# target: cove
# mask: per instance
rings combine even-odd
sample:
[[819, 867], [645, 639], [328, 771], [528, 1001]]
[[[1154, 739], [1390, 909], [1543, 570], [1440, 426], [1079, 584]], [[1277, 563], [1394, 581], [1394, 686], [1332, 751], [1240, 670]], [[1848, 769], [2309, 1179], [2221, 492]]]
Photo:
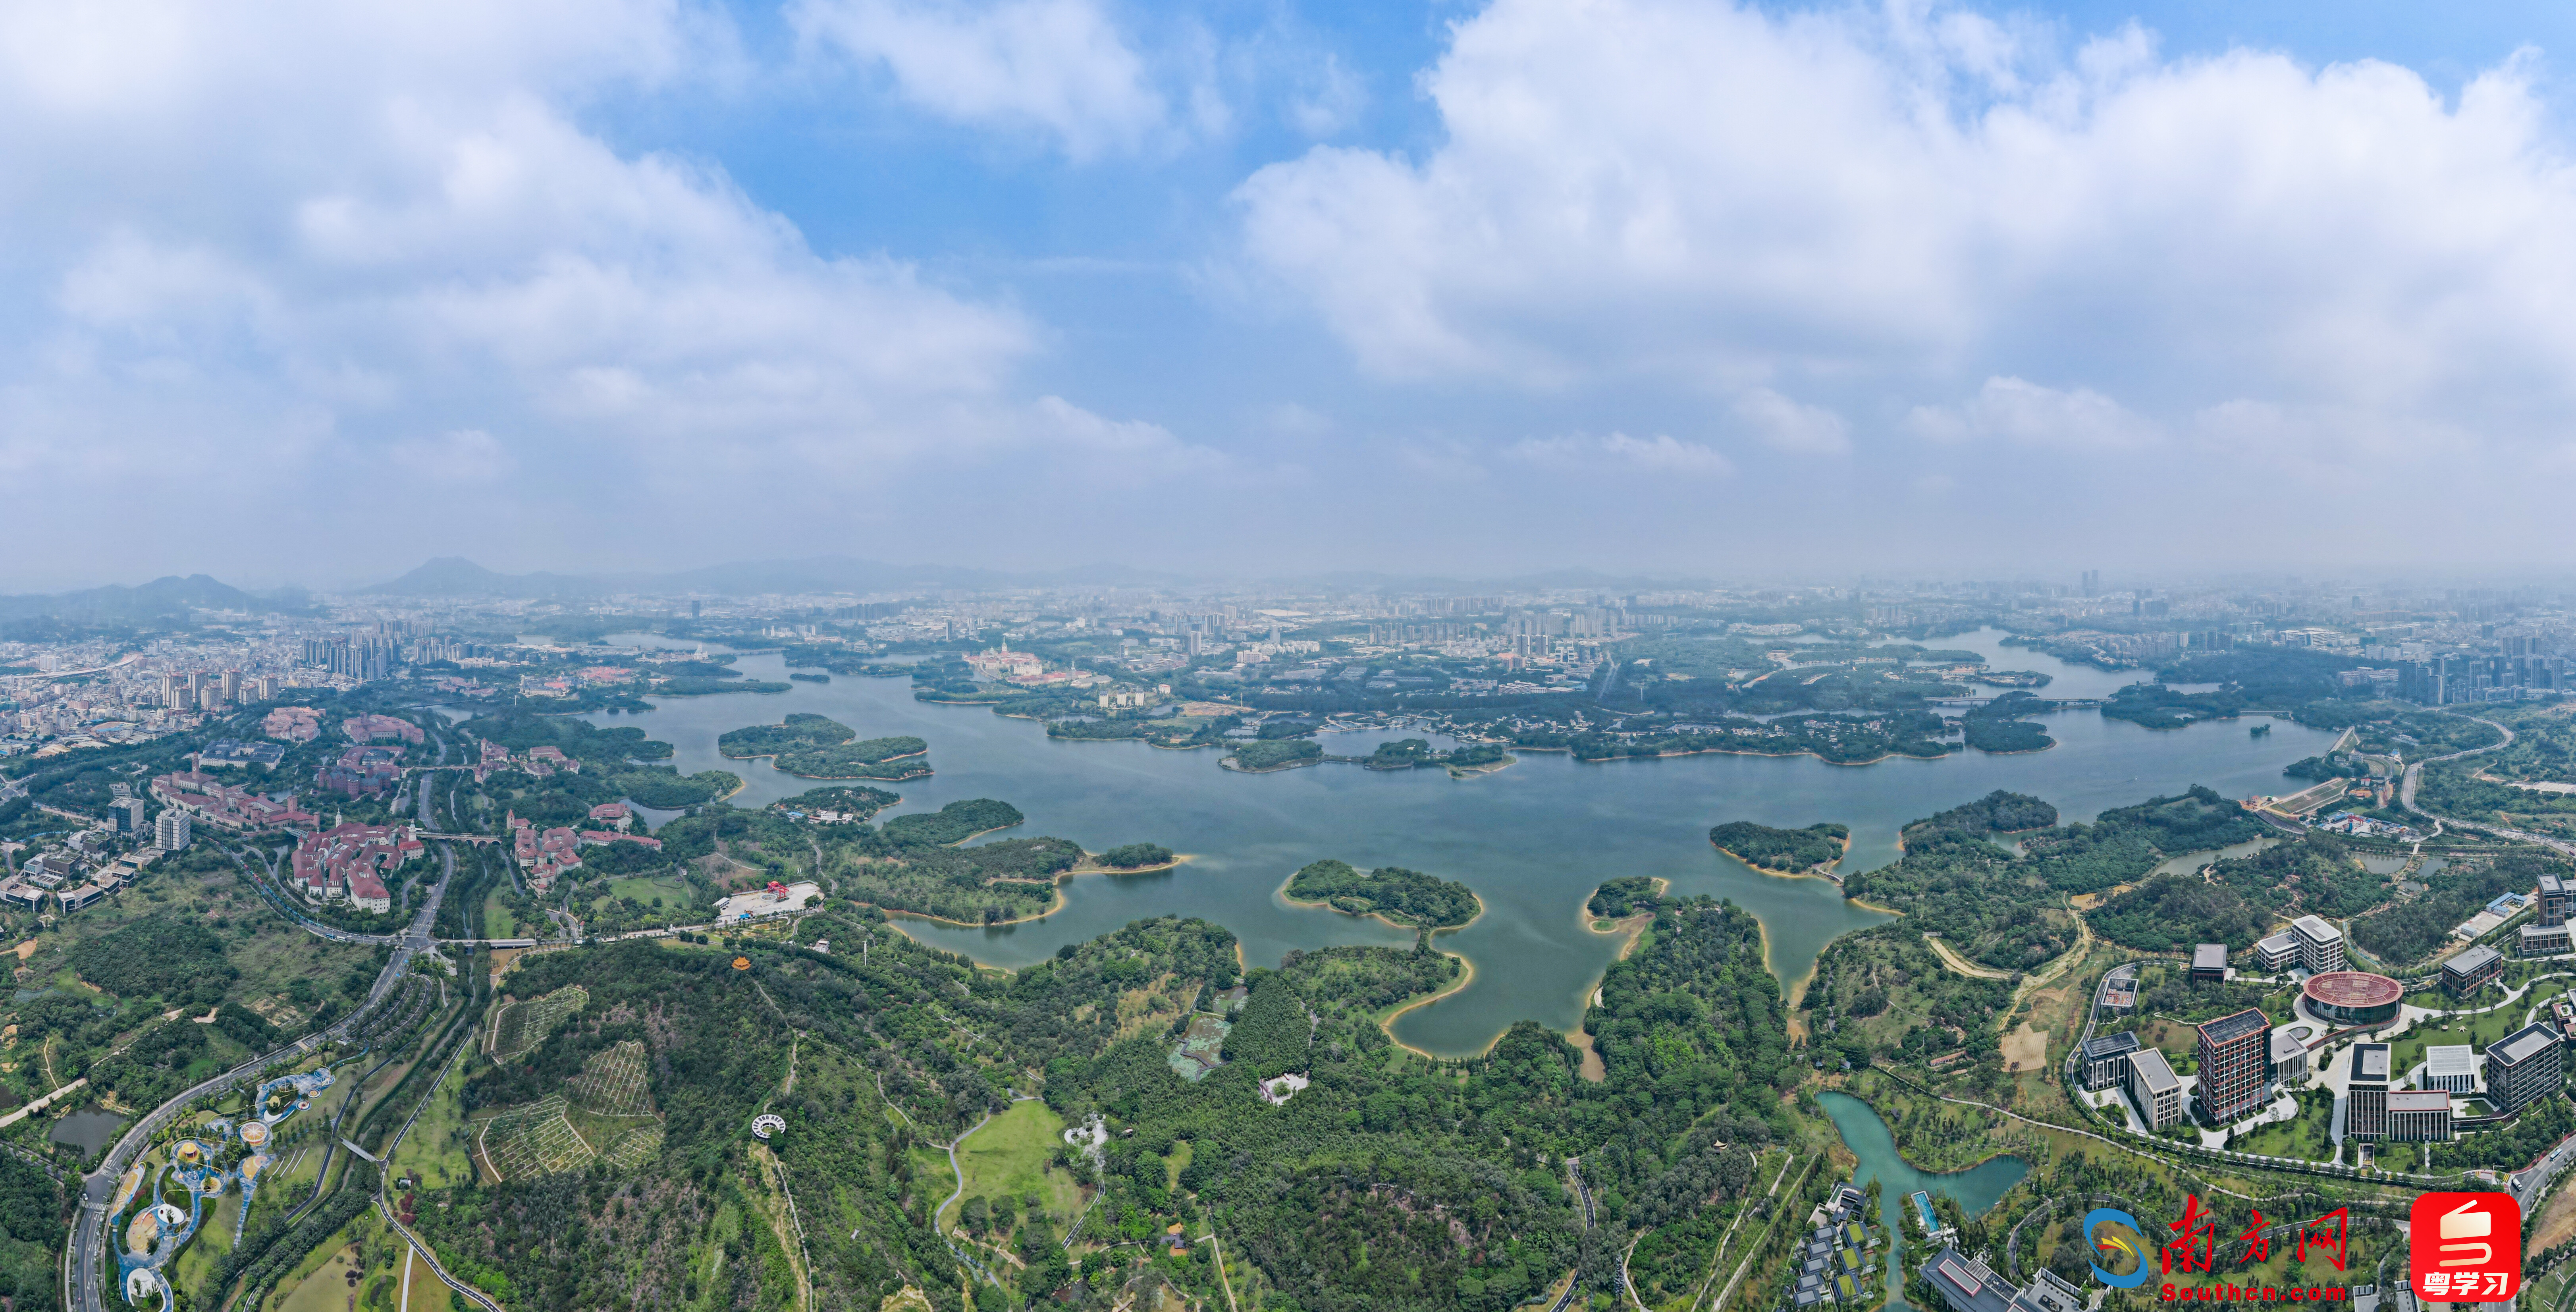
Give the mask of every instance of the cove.
[[[1409, 945], [1413, 935], [1378, 922], [1285, 903], [1276, 892], [1295, 869], [1318, 858], [1407, 867], [1467, 883], [1488, 908], [1474, 924], [1435, 940], [1476, 968], [1466, 988], [1396, 1020], [1395, 1038], [1436, 1056], [1474, 1055], [1520, 1019], [1572, 1032], [1620, 940], [1591, 930], [1582, 905], [1600, 881], [1623, 875], [1667, 878], [1673, 895], [1728, 897], [1763, 923], [1769, 966], [1794, 996], [1827, 941], [1888, 918], [1845, 901], [1831, 881], [1760, 874], [1709, 847], [1708, 828], [1737, 818], [1793, 828], [1833, 820], [1854, 830], [1846, 871], [1895, 860], [1899, 826], [2002, 788], [2045, 797], [2070, 821], [2203, 783], [2230, 797], [2281, 792], [2283, 765], [2321, 752], [2336, 736], [2282, 721], [2262, 739], [2229, 722], [2156, 732], [2081, 708], [2043, 717], [2058, 746], [2044, 752], [1836, 766], [1811, 758], [1714, 755], [1582, 764], [1559, 752], [1519, 752], [1517, 764], [1487, 776], [1454, 781], [1438, 770], [1376, 772], [1335, 764], [1252, 776], [1219, 769], [1215, 750], [1173, 751], [1138, 743], [1050, 740], [1039, 722], [913, 699], [909, 679], [836, 676], [831, 684], [795, 683], [787, 693], [652, 699], [651, 714], [588, 717], [602, 726], [634, 726], [674, 745], [679, 770], [727, 769], [747, 781], [732, 804], [752, 808], [820, 786], [756, 761], [725, 761], [714, 746], [721, 732], [802, 712], [825, 714], [868, 736], [911, 734], [927, 740], [933, 776], [892, 786], [904, 799], [890, 814], [934, 810], [949, 801], [991, 796], [1021, 808], [1028, 823], [994, 837], [1057, 835], [1096, 851], [1136, 840], [1162, 843], [1192, 858], [1172, 871], [1134, 876], [1080, 876], [1064, 887], [1065, 906], [1045, 920], [991, 929], [898, 919], [904, 933], [990, 965], [1019, 968], [1138, 918], [1172, 914], [1204, 917], [1236, 933], [1248, 965], [1275, 965], [1288, 951], [1344, 944]], [[734, 666], [748, 679], [786, 681], [777, 653], [744, 653]], [[2098, 675], [2033, 652], [2007, 648], [2008, 668]], [[1355, 753], [1418, 731], [1345, 734], [1334, 750]]]
[[1886, 1229], [1888, 1309], [1910, 1308], [1903, 1296], [1902, 1250], [1910, 1229], [1920, 1228], [1907, 1214], [1907, 1197], [1920, 1190], [1952, 1198], [1970, 1217], [1983, 1213], [2028, 1173], [2029, 1165], [2016, 1157], [1996, 1157], [1964, 1171], [1943, 1174], [1923, 1172], [1906, 1162], [1895, 1148], [1889, 1128], [1869, 1104], [1848, 1094], [1830, 1090], [1817, 1095], [1840, 1136], [1858, 1160], [1852, 1183], [1864, 1189], [1873, 1178], [1882, 1182], [1878, 1221]]

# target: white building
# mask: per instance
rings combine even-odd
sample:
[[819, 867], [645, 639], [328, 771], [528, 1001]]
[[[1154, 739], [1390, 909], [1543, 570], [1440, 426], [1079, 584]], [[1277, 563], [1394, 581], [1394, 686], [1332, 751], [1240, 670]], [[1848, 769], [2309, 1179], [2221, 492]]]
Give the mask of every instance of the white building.
[[2467, 1094], [2475, 1091], [2478, 1064], [2471, 1045], [2427, 1046], [2421, 1086], [2424, 1090], [2437, 1090], [2454, 1094]]
[[2313, 914], [2297, 918], [2292, 924], [2290, 934], [2298, 943], [2300, 963], [2314, 973], [2346, 970], [2347, 959], [2341, 930]]
[[174, 805], [163, 810], [156, 821], [156, 841], [161, 850], [171, 852], [183, 850], [190, 845], [192, 822], [190, 813]]
[[2183, 1089], [2161, 1050], [2153, 1048], [2142, 1048], [2129, 1056], [2128, 1092], [2142, 1120], [2150, 1130], [2161, 1130], [2180, 1122], [2183, 1112]]

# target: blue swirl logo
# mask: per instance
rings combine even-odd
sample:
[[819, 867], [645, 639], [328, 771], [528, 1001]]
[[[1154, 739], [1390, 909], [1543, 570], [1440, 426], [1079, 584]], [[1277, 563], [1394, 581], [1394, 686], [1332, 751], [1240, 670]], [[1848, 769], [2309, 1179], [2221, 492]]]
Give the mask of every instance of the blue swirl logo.
[[2097, 1228], [2108, 1221], [2124, 1225], [2132, 1235], [2144, 1236], [2144, 1229], [2132, 1215], [2116, 1209], [2098, 1208], [2086, 1213], [2081, 1233], [2097, 1253], [2105, 1247], [2115, 1247], [2136, 1257], [2136, 1267], [2129, 1275], [2115, 1275], [2097, 1261], [2091, 1266], [2094, 1277], [2107, 1286], [2124, 1289], [2139, 1287], [2148, 1279], [2149, 1270], [2145, 1251], [2139, 1245], [2144, 1241], [2131, 1239], [2130, 1235], [2116, 1235], [2106, 1241], [2095, 1241], [2094, 1234]]

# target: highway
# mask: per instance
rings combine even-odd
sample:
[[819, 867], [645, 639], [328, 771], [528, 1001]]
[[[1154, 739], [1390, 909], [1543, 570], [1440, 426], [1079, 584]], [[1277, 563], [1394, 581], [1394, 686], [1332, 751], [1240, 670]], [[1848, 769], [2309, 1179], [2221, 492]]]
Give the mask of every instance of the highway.
[[[404, 934], [396, 936], [347, 935], [297, 919], [309, 930], [341, 941], [394, 944], [394, 951], [362, 1004], [326, 1030], [244, 1063], [180, 1093], [137, 1121], [106, 1155], [98, 1169], [84, 1178], [80, 1215], [75, 1225], [72, 1256], [72, 1306], [75, 1312], [110, 1312], [103, 1283], [112, 1278], [106, 1211], [123, 1173], [150, 1143], [155, 1133], [198, 1099], [223, 1092], [257, 1075], [275, 1060], [314, 1050], [323, 1039], [341, 1037], [399, 984], [417, 954], [431, 947], [430, 929], [456, 869], [452, 847], [441, 846], [442, 876]], [[122, 1291], [117, 1291], [118, 1306], [123, 1306]]]

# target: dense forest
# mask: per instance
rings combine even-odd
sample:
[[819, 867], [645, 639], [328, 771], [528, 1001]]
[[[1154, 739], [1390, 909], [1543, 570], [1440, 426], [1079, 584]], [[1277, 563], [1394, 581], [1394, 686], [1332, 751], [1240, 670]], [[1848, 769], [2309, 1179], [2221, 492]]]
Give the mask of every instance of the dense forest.
[[1310, 863], [1293, 873], [1283, 892], [1292, 901], [1326, 904], [1354, 915], [1377, 914], [1396, 924], [1430, 929], [1452, 928], [1470, 923], [1482, 908], [1467, 885], [1399, 867], [1384, 867], [1364, 873], [1344, 862], [1327, 858]]
[[1770, 827], [1747, 821], [1734, 821], [1711, 828], [1709, 837], [1711, 844], [1753, 867], [1784, 873], [1798, 873], [1841, 858], [1849, 836], [1848, 827], [1835, 823], [1823, 823], [1795, 830]]

